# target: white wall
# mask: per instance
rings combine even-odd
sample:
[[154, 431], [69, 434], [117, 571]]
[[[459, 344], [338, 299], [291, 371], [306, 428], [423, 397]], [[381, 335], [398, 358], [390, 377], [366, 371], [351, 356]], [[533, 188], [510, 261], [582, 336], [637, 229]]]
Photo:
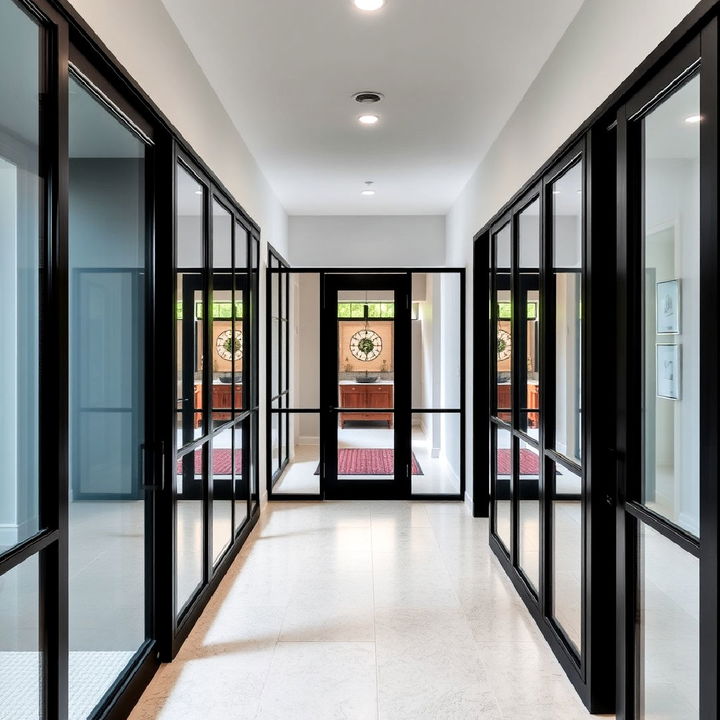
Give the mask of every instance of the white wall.
[[441, 216], [290, 216], [289, 221], [289, 262], [294, 266], [404, 266], [436, 266], [445, 264], [445, 218]]
[[[261, 319], [265, 311], [265, 284], [266, 242], [270, 243], [282, 254], [287, 255], [287, 216], [255, 160], [160, 0], [74, 0], [72, 4], [78, 12], [170, 121], [261, 228], [262, 234], [259, 309]], [[261, 451], [259, 460], [261, 495], [265, 492], [265, 453]], [[260, 447], [264, 448], [265, 438], [264, 409], [260, 411]], [[260, 358], [265, 355], [265, 325], [261, 322], [260, 341]], [[260, 388], [265, 388], [265, 365], [261, 360], [259, 378]]]
[[[447, 215], [446, 263], [468, 267], [468, 298], [472, 297], [472, 237], [492, 216], [582, 123], [622, 82], [668, 34], [696, 4], [696, 0], [586, 0], [524, 97]], [[472, 439], [472, 342], [468, 342], [468, 434]], [[468, 494], [472, 494], [472, 442], [467, 442]], [[467, 332], [470, 341], [472, 325], [472, 308], [468, 303]]]

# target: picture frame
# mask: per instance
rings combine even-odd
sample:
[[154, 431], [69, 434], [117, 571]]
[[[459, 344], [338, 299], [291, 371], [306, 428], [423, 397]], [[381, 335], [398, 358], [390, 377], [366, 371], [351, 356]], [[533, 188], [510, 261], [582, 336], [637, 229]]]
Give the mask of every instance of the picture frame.
[[681, 398], [682, 377], [681, 346], [676, 344], [657, 343], [656, 348], [656, 394], [658, 398], [677, 400]]
[[656, 283], [656, 333], [660, 335], [669, 334], [680, 334], [681, 301], [680, 279], [674, 279]]

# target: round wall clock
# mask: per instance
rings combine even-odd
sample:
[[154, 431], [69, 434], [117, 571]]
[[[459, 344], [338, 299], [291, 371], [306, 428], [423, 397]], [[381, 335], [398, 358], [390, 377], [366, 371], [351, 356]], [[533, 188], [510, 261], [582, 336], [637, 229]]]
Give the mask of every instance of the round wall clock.
[[353, 356], [364, 362], [373, 360], [381, 354], [383, 346], [381, 337], [376, 332], [367, 329], [356, 332], [350, 339], [350, 350]]
[[243, 353], [242, 349], [243, 339], [242, 331], [235, 330], [233, 343], [233, 334], [231, 330], [225, 330], [218, 335], [216, 341], [216, 352], [223, 360], [230, 361], [233, 357], [233, 349], [235, 360], [241, 360]]
[[497, 334], [497, 358], [498, 362], [508, 359], [511, 355], [512, 347], [511, 335], [505, 330], [498, 329]]

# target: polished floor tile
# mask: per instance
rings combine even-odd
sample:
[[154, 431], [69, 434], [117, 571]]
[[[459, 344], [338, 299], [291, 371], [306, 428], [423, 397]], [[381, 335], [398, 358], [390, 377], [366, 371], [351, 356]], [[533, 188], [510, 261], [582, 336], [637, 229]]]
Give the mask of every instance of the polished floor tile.
[[271, 503], [174, 662], [162, 667], [131, 716], [131, 720], [203, 718], [248, 718], [288, 720], [354, 719], [365, 720], [577, 720], [590, 717], [488, 546], [488, 521], [473, 519], [461, 503], [357, 502]]

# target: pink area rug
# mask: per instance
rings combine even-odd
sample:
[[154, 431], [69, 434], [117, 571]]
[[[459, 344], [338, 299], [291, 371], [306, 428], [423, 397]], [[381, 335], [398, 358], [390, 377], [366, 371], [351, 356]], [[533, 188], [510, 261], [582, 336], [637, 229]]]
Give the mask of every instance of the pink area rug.
[[[522, 476], [538, 476], [540, 467], [538, 454], [528, 449], [520, 449], [520, 463], [519, 474]], [[498, 475], [510, 475], [512, 468], [512, 454], [510, 449], [503, 448], [497, 450], [497, 471]]]
[[[217, 448], [212, 451], [212, 472], [214, 476], [231, 475], [231, 449], [227, 448]], [[202, 475], [202, 449], [197, 449], [194, 454], [194, 475]], [[242, 474], [242, 449], [235, 449], [235, 471], [237, 475]], [[177, 461], [177, 473], [182, 475], [184, 458]]]
[[[338, 450], [338, 475], [342, 476], [351, 475], [361, 476], [384, 475], [394, 475], [394, 449], [358, 448], [343, 448]], [[424, 474], [413, 452], [412, 457], [412, 475], [420, 475]], [[319, 476], [320, 468], [319, 464], [314, 474]]]

